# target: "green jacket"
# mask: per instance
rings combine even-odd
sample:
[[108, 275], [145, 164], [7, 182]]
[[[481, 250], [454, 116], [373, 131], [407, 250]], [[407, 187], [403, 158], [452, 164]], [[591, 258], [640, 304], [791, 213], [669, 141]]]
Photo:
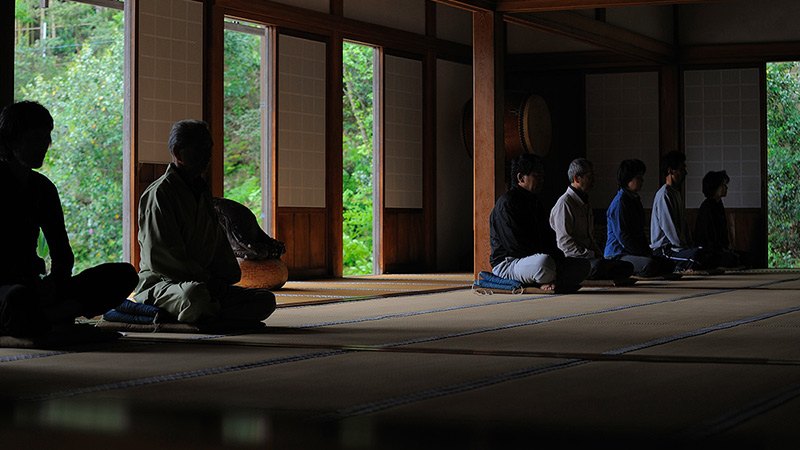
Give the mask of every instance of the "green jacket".
[[138, 239], [141, 251], [139, 282], [136, 291], [140, 292], [162, 281], [177, 283], [187, 281], [205, 282], [212, 285], [237, 283], [240, 279], [241, 271], [224, 232], [219, 224], [208, 187], [201, 179], [194, 180], [192, 188], [171, 163], [164, 175], [152, 183], [145, 191], [140, 199], [138, 217], [139, 230]]

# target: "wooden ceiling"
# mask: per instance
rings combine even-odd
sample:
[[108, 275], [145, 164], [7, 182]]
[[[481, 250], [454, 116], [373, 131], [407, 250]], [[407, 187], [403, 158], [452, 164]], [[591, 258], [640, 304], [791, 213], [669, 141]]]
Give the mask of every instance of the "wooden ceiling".
[[730, 0], [433, 0], [436, 2], [473, 11], [493, 11], [505, 13], [523, 13], [547, 11], [585, 9], [632, 6], [674, 5], [692, 3], [703, 3], [727, 1]]

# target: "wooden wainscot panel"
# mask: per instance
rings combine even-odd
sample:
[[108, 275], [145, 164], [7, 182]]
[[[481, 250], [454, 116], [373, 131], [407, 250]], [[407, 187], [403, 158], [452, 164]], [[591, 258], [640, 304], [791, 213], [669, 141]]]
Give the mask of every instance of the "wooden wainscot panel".
[[[753, 259], [752, 264], [755, 267], [766, 267], [767, 243], [764, 215], [764, 211], [758, 208], [726, 208], [726, 215], [728, 223], [729, 237], [733, 249], [750, 253]], [[693, 234], [699, 209], [687, 209], [687, 221]]]
[[327, 217], [326, 210], [322, 208], [279, 208], [276, 217], [276, 225], [275, 238], [285, 243], [286, 253], [282, 258], [288, 269], [290, 279], [300, 279], [312, 277], [330, 275], [330, 268], [326, 265], [328, 244], [327, 237]]
[[383, 218], [384, 230], [384, 273], [419, 273], [428, 271], [425, 258], [425, 237], [424, 232], [425, 226], [423, 209], [385, 209]]

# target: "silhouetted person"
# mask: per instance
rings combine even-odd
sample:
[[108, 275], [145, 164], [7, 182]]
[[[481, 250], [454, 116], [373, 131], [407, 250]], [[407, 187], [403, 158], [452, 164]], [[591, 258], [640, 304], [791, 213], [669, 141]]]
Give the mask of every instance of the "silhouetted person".
[[184, 323], [211, 323], [222, 320], [229, 322], [254, 322], [266, 319], [276, 308], [275, 296], [267, 290], [234, 286], [240, 279], [241, 271], [225, 233], [218, 221], [210, 190], [201, 175], [207, 170], [211, 158], [213, 143], [207, 124], [196, 120], [186, 120], [175, 123], [168, 138], [172, 161], [165, 173], [148, 187], [140, 199], [138, 216], [139, 232], [138, 239], [141, 250], [139, 281], [134, 298], [137, 302], [156, 306], [164, 309]]
[[717, 266], [711, 253], [694, 245], [685, 214], [685, 209], [681, 189], [687, 174], [684, 154], [677, 151], [672, 151], [662, 157], [661, 163], [665, 178], [665, 183], [657, 192], [654, 198], [651, 216], [651, 247], [655, 255], [664, 257], [672, 261], [678, 270], [701, 270], [712, 269]]
[[604, 254], [606, 258], [630, 262], [634, 267], [634, 275], [644, 277], [652, 277], [672, 273], [675, 265], [663, 257], [654, 256], [645, 232], [646, 216], [639, 194], [642, 189], [646, 170], [646, 165], [639, 159], [629, 159], [621, 161], [617, 173], [617, 181], [619, 190], [607, 210], [607, 238]]
[[589, 273], [590, 265], [586, 260], [566, 257], [556, 244], [556, 237], [549, 225], [549, 210], [544, 207], [537, 195], [544, 185], [544, 168], [542, 158], [534, 154], [523, 153], [511, 161], [511, 188], [499, 198], [490, 215], [491, 264], [493, 273], [498, 276], [518, 281], [525, 285], [531, 285], [558, 292], [574, 292]]
[[588, 260], [592, 268], [586, 279], [593, 280], [619, 280], [629, 278], [633, 272], [633, 265], [627, 261], [605, 259], [601, 250], [594, 239], [594, 222], [592, 208], [589, 202], [589, 192], [594, 184], [594, 168], [592, 163], [584, 158], [577, 158], [571, 162], [568, 171], [570, 183], [566, 191], [557, 201], [550, 213], [550, 226], [555, 232], [559, 249], [568, 257], [580, 258]]
[[711, 251], [716, 252], [721, 266], [730, 268], [738, 266], [748, 259], [746, 253], [736, 251], [731, 248], [726, 214], [722, 199], [727, 195], [729, 178], [725, 170], [720, 171], [709, 171], [702, 180], [702, 190], [706, 198], [701, 204], [696, 221], [694, 235], [696, 244]]
[[[33, 170], [41, 167], [50, 144], [53, 120], [48, 110], [38, 103], [25, 101], [6, 106], [0, 114], [0, 210], [2, 214], [0, 221], [0, 334], [25, 337], [46, 333], [54, 326], [71, 325], [78, 316], [92, 317], [102, 314], [123, 302], [135, 287], [137, 278], [135, 269], [128, 263], [109, 263], [88, 269], [75, 276], [72, 275], [74, 258], [69, 242], [57, 189], [47, 177]], [[50, 249], [51, 267], [47, 274], [45, 261], [37, 255], [37, 245], [41, 229]]]

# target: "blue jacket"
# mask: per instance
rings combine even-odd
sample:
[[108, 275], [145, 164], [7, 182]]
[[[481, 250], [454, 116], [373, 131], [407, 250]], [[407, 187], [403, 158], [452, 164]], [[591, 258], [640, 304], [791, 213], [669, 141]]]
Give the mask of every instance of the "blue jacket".
[[651, 256], [652, 252], [645, 231], [645, 213], [639, 196], [625, 189], [620, 189], [612, 201], [607, 211], [607, 240], [604, 252], [604, 256], [608, 259], [623, 255]]

